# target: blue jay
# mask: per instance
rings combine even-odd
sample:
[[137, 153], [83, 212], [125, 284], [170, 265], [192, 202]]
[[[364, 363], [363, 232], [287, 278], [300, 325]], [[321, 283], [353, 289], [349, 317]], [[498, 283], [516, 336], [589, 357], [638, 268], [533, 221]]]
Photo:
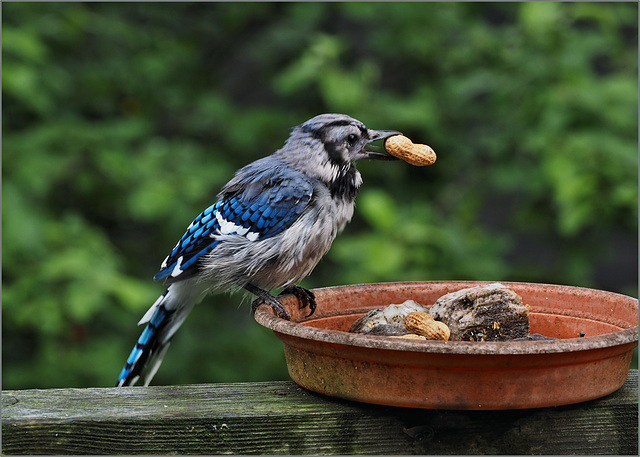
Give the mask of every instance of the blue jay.
[[117, 386], [134, 385], [147, 365], [144, 385], [148, 385], [159, 367], [172, 338], [194, 306], [212, 291], [235, 292], [243, 289], [258, 297], [253, 306], [266, 302], [280, 318], [290, 319], [289, 313], [270, 291], [282, 287], [297, 297], [301, 307], [308, 306], [312, 315], [316, 305], [313, 293], [295, 284], [310, 273], [330, 247], [337, 234], [342, 231], [353, 215], [355, 198], [363, 179], [353, 163], [360, 159], [396, 160], [393, 156], [365, 149], [369, 143], [401, 132], [368, 130], [362, 122], [343, 114], [321, 114], [294, 128], [290, 136], [281, 149], [240, 169], [217, 196], [217, 201], [197, 216], [162, 264], [154, 279], [163, 280], [167, 288], [137, 324], [147, 324], [118, 378]]

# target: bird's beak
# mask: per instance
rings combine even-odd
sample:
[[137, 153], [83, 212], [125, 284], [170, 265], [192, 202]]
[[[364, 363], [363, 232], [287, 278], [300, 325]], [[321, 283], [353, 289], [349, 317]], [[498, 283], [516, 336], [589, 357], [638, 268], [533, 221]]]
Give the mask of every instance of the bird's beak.
[[388, 130], [368, 130], [369, 140], [363, 151], [366, 159], [385, 160], [391, 161], [394, 160], [398, 160], [397, 158], [381, 151], [383, 150], [383, 147], [371, 145], [372, 142], [379, 140], [383, 140], [392, 136], [397, 135], [401, 135], [401, 132]]

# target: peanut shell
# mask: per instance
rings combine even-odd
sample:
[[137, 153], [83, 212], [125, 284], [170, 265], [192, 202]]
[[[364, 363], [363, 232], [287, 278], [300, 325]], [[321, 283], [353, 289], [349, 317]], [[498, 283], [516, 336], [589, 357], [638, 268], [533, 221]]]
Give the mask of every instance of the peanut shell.
[[428, 313], [420, 312], [413, 312], [408, 314], [405, 317], [404, 321], [406, 329], [415, 334], [423, 336], [427, 339], [432, 340], [441, 340], [448, 341], [450, 334], [449, 328], [444, 323], [434, 320]]
[[436, 160], [436, 155], [432, 148], [427, 145], [421, 144], [415, 144], [408, 138], [402, 135], [395, 135], [386, 139], [384, 145], [385, 150], [390, 154], [403, 160], [410, 164], [417, 166], [424, 166], [433, 164]]

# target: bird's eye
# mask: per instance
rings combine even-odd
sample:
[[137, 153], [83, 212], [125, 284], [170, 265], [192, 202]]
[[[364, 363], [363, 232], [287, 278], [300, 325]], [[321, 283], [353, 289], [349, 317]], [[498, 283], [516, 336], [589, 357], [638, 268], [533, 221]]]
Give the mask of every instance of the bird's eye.
[[357, 135], [353, 134], [349, 134], [347, 137], [347, 141], [351, 144], [352, 144], [356, 142], [358, 138]]

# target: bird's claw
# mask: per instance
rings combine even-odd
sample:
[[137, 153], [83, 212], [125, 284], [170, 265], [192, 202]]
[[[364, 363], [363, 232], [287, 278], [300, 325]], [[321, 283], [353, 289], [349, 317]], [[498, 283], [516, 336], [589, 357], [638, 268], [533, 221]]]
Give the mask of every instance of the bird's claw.
[[261, 298], [257, 298], [259, 299], [254, 300], [251, 306], [252, 310], [252, 314], [254, 314], [258, 307], [265, 304], [271, 307], [276, 315], [280, 318], [291, 321], [291, 317], [288, 311], [284, 307], [281, 303], [274, 298], [273, 301], [266, 301]]
[[311, 291], [295, 284], [284, 289], [278, 296], [286, 294], [291, 294], [295, 296], [298, 300], [300, 309], [307, 307], [310, 309], [310, 313], [306, 317], [313, 315], [317, 307], [317, 303], [315, 299], [315, 294]]

